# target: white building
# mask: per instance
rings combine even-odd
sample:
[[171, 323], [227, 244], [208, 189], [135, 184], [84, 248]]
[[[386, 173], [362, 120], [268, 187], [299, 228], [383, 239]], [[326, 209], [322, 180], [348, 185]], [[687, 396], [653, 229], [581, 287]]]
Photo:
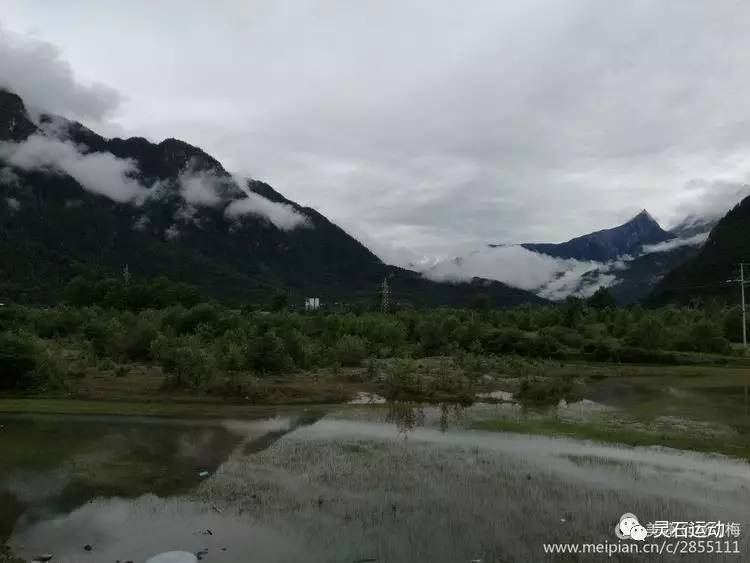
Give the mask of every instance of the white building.
[[316, 297], [305, 298], [305, 311], [311, 311], [318, 310], [320, 306], [320, 299]]

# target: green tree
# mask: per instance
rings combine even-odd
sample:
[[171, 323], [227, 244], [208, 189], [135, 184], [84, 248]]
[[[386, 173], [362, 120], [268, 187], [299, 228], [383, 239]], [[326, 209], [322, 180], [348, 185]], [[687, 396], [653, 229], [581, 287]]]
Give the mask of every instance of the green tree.
[[488, 311], [491, 307], [491, 299], [487, 294], [479, 293], [472, 296], [468, 304], [468, 308], [476, 311], [483, 312]]
[[661, 324], [655, 319], [649, 316], [645, 316], [629, 328], [625, 336], [625, 340], [627, 344], [647, 349], [656, 349], [660, 347], [664, 339], [664, 330]]
[[614, 307], [615, 303], [614, 299], [608, 289], [602, 286], [598, 288], [594, 294], [587, 299], [587, 304], [594, 309], [601, 310]]
[[583, 302], [580, 298], [569, 296], [564, 302], [562, 306], [563, 312], [563, 325], [572, 328], [577, 327], [583, 318]]
[[693, 347], [695, 351], [724, 354], [729, 353], [730, 349], [730, 344], [723, 336], [723, 332], [721, 326], [708, 320], [704, 320], [693, 325], [690, 330], [690, 335]]
[[727, 312], [724, 318], [724, 336], [734, 342], [742, 342], [743, 335], [742, 326], [743, 321], [741, 309], [736, 307], [734, 307]]
[[276, 312], [281, 311], [287, 309], [288, 305], [288, 294], [280, 292], [273, 296], [270, 307], [272, 311]]

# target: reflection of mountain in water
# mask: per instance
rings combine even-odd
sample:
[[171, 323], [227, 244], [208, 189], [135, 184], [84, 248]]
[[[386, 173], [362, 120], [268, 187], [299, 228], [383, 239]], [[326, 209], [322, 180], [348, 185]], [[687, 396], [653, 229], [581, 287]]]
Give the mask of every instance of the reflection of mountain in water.
[[[149, 492], [164, 497], [186, 492], [199, 482], [202, 470], [213, 473], [248, 435], [255, 436], [245, 443], [245, 453], [264, 450], [284, 435], [303, 425], [316, 421], [321, 414], [305, 413], [290, 421], [282, 431], [262, 427], [254, 429], [252, 421], [244, 423], [240, 431], [219, 421], [192, 421], [137, 419], [57, 417], [12, 418], [4, 421], [4, 430], [0, 435], [0, 446], [4, 459], [0, 464], [0, 544], [7, 540], [15, 527], [27, 527], [60, 514], [69, 513], [95, 497], [117, 497], [134, 498]], [[29, 451], [39, 452], [30, 456]]]

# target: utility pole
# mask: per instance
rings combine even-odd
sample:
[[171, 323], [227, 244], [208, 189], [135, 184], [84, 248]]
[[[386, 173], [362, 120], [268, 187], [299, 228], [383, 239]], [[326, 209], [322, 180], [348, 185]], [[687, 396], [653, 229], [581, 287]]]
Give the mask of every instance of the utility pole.
[[747, 349], [747, 339], [746, 316], [745, 293], [744, 268], [744, 263], [740, 263], [740, 274], [741, 296], [742, 323], [743, 345]]
[[[740, 263], [740, 273], [741, 295], [742, 320], [743, 346], [747, 352], [747, 340], [746, 317], [745, 295], [744, 268], [744, 263]], [[744, 395], [746, 411], [746, 416], [748, 409], [748, 385], [746, 381], [744, 388]]]

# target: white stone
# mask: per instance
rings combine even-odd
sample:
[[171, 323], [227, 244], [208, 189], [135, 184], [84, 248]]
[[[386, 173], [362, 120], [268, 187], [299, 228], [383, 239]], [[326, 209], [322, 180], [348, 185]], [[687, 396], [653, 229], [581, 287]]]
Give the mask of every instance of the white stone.
[[167, 552], [156, 555], [147, 560], [146, 563], [197, 563], [198, 560], [196, 556], [192, 553], [181, 551], [170, 551], [172, 552]]

